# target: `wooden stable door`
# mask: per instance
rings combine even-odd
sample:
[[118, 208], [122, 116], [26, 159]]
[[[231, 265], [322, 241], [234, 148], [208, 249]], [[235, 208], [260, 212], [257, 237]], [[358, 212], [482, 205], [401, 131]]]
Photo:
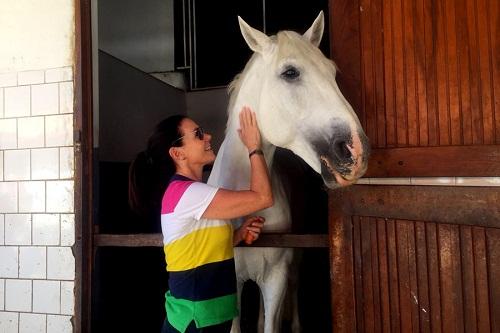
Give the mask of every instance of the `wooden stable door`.
[[[344, 94], [357, 112], [370, 140], [373, 149], [367, 177], [500, 177], [500, 3], [495, 0], [333, 0], [330, 4], [332, 58], [339, 67], [338, 81]], [[335, 332], [500, 332], [500, 187], [356, 185], [349, 188], [330, 192], [330, 242], [333, 327]]]
[[368, 186], [362, 185], [330, 193], [330, 220], [333, 324], [336, 332], [500, 332], [500, 208], [500, 191], [494, 188], [466, 188], [459, 190], [448, 187]]

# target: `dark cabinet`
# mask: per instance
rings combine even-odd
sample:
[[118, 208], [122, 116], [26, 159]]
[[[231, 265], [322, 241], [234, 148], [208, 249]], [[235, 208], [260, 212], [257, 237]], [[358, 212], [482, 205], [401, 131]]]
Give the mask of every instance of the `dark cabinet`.
[[176, 17], [176, 65], [178, 69], [185, 69], [191, 81], [190, 88], [195, 89], [228, 85], [237, 73], [241, 72], [252, 53], [241, 36], [237, 18], [238, 14], [253, 27], [269, 34], [274, 34], [278, 31], [288, 29], [303, 32], [310, 26], [320, 11], [324, 11], [326, 21], [325, 32], [321, 48], [325, 54], [329, 55], [328, 16], [328, 0], [322, 0], [223, 0], [217, 1], [195, 0], [178, 0], [174, 2]]

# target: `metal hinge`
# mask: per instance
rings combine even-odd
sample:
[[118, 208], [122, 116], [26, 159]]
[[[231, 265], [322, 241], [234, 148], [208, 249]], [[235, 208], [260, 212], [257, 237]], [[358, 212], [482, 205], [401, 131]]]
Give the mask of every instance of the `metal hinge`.
[[74, 133], [74, 149], [75, 153], [80, 153], [81, 151], [81, 137], [82, 135], [81, 130], [75, 130]]

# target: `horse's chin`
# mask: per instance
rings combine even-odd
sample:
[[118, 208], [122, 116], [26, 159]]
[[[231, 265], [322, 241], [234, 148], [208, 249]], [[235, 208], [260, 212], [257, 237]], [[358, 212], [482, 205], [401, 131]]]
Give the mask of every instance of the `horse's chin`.
[[348, 178], [339, 172], [335, 170], [330, 161], [326, 158], [322, 157], [321, 160], [321, 175], [325, 185], [330, 189], [334, 189], [351, 185], [356, 182], [357, 178], [348, 179]]
[[343, 178], [340, 174], [335, 174], [333, 175], [329, 174], [325, 177], [322, 173], [322, 178], [326, 187], [330, 189], [334, 189], [351, 185], [355, 183], [357, 181], [353, 180], [347, 180]]

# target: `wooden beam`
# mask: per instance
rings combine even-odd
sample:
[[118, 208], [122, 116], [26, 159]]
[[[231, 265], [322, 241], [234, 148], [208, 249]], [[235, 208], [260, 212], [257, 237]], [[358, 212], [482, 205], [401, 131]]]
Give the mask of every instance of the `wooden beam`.
[[345, 200], [343, 191], [329, 191], [329, 222], [330, 252], [330, 276], [332, 313], [333, 323], [332, 331], [337, 332], [356, 332], [356, 306], [354, 280], [353, 257], [353, 229], [349, 206], [344, 204]]
[[75, 243], [73, 247], [75, 258], [75, 290], [74, 317], [73, 324], [75, 333], [92, 332], [91, 323], [92, 283], [92, 267], [93, 259], [92, 236], [93, 217], [92, 196], [93, 172], [92, 163], [93, 159], [92, 96], [92, 58], [91, 5], [89, 0], [78, 0], [74, 2], [75, 18], [75, 33], [74, 100], [74, 139], [75, 145], [74, 149], [75, 171], [74, 191], [75, 221]]
[[[290, 234], [262, 234], [257, 241], [255, 241], [250, 247], [275, 247], [298, 248], [329, 248], [328, 236], [321, 234], [300, 235]], [[94, 234], [94, 247], [163, 247], [162, 234], [129, 234], [125, 235], [111, 234]], [[240, 246], [249, 246], [244, 244], [243, 244]]]
[[478, 226], [494, 228], [500, 228], [500, 187], [416, 186], [357, 185], [346, 188], [335, 190], [330, 196], [330, 200], [341, 200], [340, 206], [350, 215], [359, 216], [381, 217], [391, 219], [401, 219]]
[[500, 145], [486, 145], [484, 146], [451, 146], [377, 149], [372, 150], [369, 162], [369, 166], [365, 177], [427, 177], [450, 176], [472, 176], [479, 177], [500, 176]]

